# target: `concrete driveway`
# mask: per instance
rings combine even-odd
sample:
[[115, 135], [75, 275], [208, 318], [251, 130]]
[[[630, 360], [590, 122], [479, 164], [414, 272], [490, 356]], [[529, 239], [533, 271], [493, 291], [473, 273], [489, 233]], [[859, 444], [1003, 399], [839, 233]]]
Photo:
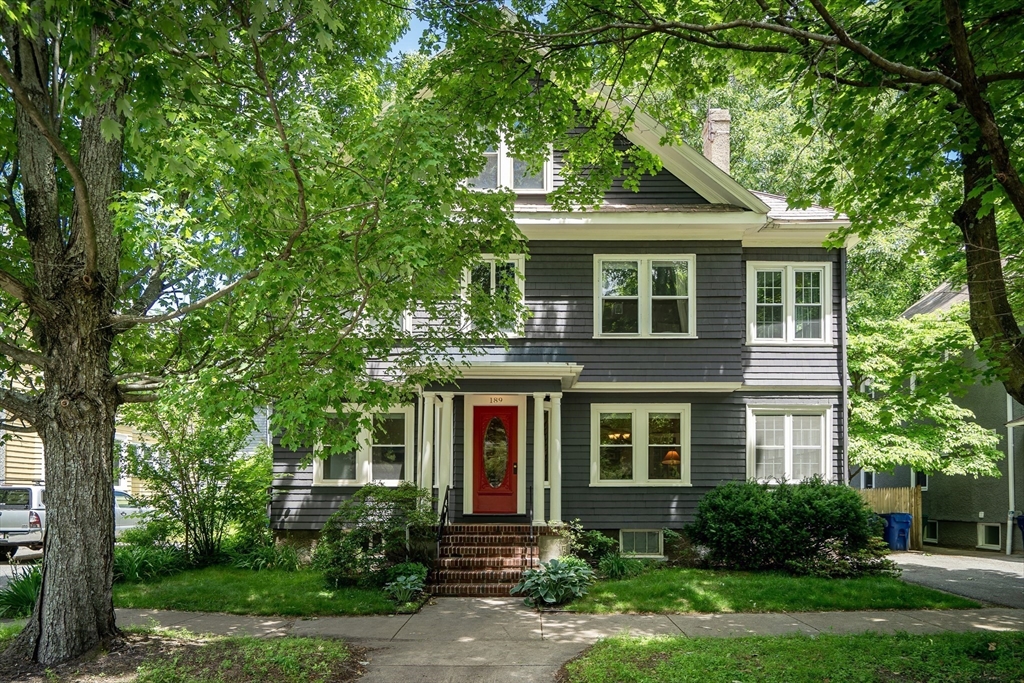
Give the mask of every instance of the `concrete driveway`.
[[890, 556], [903, 570], [902, 578], [907, 581], [994, 604], [1024, 609], [1024, 556], [954, 554], [947, 551], [932, 553], [911, 552], [894, 553]]

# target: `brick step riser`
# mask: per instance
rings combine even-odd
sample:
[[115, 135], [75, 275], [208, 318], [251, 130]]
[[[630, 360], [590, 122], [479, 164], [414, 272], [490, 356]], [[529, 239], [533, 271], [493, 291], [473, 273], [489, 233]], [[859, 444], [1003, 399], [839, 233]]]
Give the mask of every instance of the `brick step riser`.
[[536, 544], [536, 538], [532, 539], [526, 536], [487, 534], [465, 535], [461, 534], [444, 536], [441, 541], [441, 545], [509, 545], [528, 546]]
[[[444, 535], [465, 533], [472, 534], [488, 533], [529, 535], [531, 527], [528, 525], [501, 525], [481, 524], [477, 525], [471, 524], [449, 524], [444, 527]], [[539, 532], [538, 528], [534, 526], [534, 535]]]
[[511, 590], [515, 584], [445, 584], [443, 585], [431, 586], [429, 590], [431, 594], [436, 596], [459, 597], [478, 597], [482, 596], [509, 597]]
[[441, 570], [435, 572], [431, 577], [431, 585], [456, 584], [491, 584], [518, 583], [523, 574], [523, 570]]
[[439, 556], [443, 558], [454, 557], [499, 558], [505, 559], [512, 558], [534, 558], [538, 556], [537, 549], [527, 549], [514, 547], [502, 548], [490, 546], [461, 546], [457, 547], [441, 547]]
[[522, 557], [514, 558], [490, 557], [441, 557], [438, 562], [438, 569], [497, 569], [510, 568], [533, 567], [538, 565], [537, 558]]

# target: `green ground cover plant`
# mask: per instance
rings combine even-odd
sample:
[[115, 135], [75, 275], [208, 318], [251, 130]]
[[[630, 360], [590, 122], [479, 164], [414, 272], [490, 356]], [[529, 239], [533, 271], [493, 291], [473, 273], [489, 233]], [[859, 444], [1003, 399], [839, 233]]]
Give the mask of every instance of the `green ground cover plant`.
[[181, 572], [154, 582], [114, 585], [114, 598], [116, 607], [126, 608], [221, 612], [234, 614], [308, 616], [389, 614], [417, 609], [419, 604], [397, 604], [381, 590], [349, 586], [337, 588], [327, 588], [322, 573], [313, 570], [291, 571], [273, 570], [256, 571], [219, 566]]
[[643, 639], [620, 636], [600, 642], [581, 658], [565, 665], [567, 683], [661, 683], [665, 681], [700, 681], [704, 683], [744, 683], [755, 681], [827, 681], [831, 683], [866, 682], [907, 683], [921, 681], [936, 683], [971, 681], [1002, 682], [1019, 681], [1024, 667], [1024, 633], [943, 633], [934, 635], [880, 634], [761, 637], [725, 638], [688, 638], [674, 637]]
[[872, 576], [849, 579], [833, 579], [794, 576], [781, 572], [744, 572], [665, 568], [620, 581], [602, 581], [591, 587], [587, 595], [568, 604], [566, 608], [573, 611], [600, 614], [608, 613], [755, 612], [896, 609], [963, 609], [979, 607], [977, 602], [884, 576]]
[[34, 606], [42, 580], [41, 570], [37, 564], [32, 566], [15, 569], [12, 577], [3, 588], [0, 588], [0, 618], [13, 618], [26, 617], [30, 615]]

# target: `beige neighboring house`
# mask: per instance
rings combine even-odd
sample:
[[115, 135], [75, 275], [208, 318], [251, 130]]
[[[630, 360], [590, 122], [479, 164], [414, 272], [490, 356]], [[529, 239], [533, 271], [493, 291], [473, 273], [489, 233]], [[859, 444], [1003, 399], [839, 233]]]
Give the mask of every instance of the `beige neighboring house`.
[[[37, 434], [8, 431], [0, 428], [0, 484], [36, 484], [45, 481], [45, 454], [42, 441]], [[146, 490], [141, 480], [125, 475], [115, 479], [114, 488], [133, 495], [139, 495]], [[125, 446], [144, 442], [142, 435], [130, 426], [117, 426], [114, 439]]]

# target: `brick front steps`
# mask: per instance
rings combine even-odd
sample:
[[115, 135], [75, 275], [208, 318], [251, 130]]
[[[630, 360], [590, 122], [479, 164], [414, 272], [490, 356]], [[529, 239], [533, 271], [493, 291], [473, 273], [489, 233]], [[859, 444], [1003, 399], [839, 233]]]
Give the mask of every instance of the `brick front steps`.
[[429, 578], [428, 591], [436, 596], [508, 596], [511, 590], [520, 579], [524, 569], [537, 566], [538, 556], [536, 530], [531, 541], [529, 525], [469, 524], [446, 525], [439, 550], [439, 556]]

